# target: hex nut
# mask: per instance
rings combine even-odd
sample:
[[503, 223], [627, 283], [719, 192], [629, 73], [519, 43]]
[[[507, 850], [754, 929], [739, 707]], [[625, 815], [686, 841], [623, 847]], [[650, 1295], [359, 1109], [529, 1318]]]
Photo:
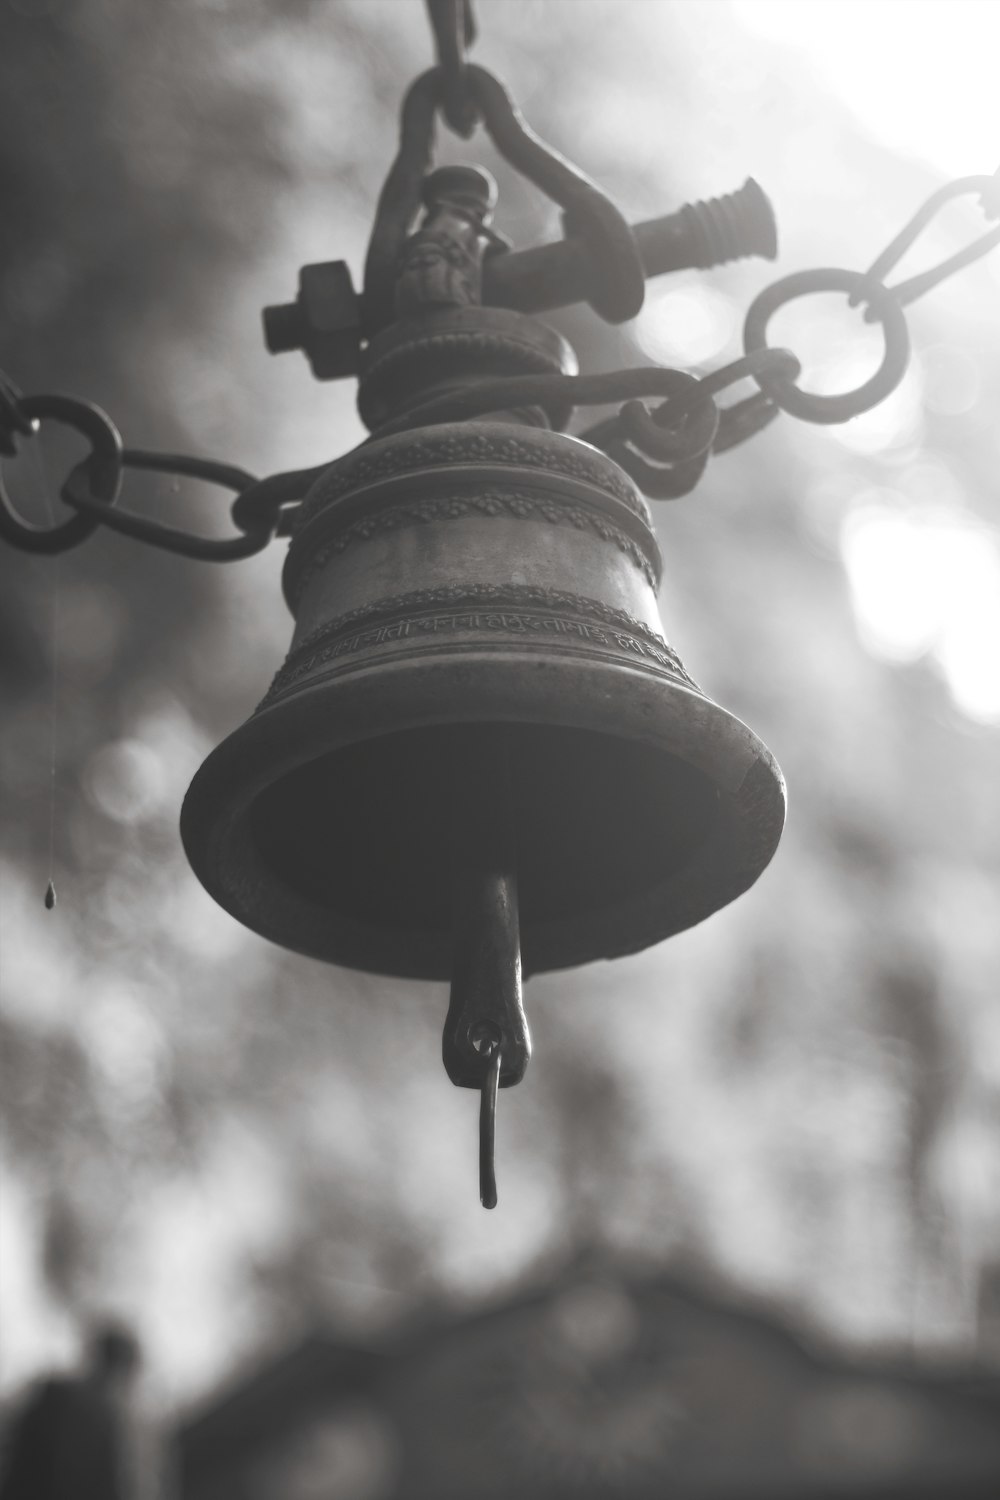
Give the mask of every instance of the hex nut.
[[315, 377], [321, 380], [344, 378], [359, 373], [361, 353], [361, 302], [353, 287], [350, 270], [344, 260], [304, 266], [299, 273], [299, 292], [296, 302], [264, 308], [265, 341], [271, 353], [300, 349], [305, 353]]

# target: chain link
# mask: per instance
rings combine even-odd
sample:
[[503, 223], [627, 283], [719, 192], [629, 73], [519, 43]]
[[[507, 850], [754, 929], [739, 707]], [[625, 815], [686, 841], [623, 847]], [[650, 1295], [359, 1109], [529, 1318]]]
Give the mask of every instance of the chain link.
[[[961, 196], [978, 195], [984, 216], [988, 218], [1000, 218], [1000, 167], [992, 177], [979, 175], [968, 176], [946, 184], [930, 196], [908, 223], [873, 262], [867, 274], [881, 282], [947, 203]], [[943, 280], [988, 253], [1000, 243], [1000, 224], [936, 266], [909, 278], [890, 289], [898, 305], [906, 305], [923, 295]], [[877, 316], [870, 307], [865, 316], [869, 320]], [[852, 297], [851, 302], [854, 306], [860, 298]]]
[[826, 396], [805, 391], [786, 376], [766, 373], [757, 381], [772, 404], [801, 419], [824, 424], [844, 422], [874, 407], [891, 394], [906, 373], [910, 349], [909, 333], [903, 308], [941, 282], [1000, 245], [1000, 225], [945, 259], [941, 264], [888, 288], [883, 280], [947, 203], [960, 196], [977, 195], [986, 218], [1000, 217], [1000, 169], [991, 176], [973, 174], [944, 185], [930, 196], [864, 273], [835, 268], [798, 272], [767, 287], [751, 305], [744, 324], [744, 346], [748, 353], [767, 348], [766, 333], [771, 316], [788, 302], [813, 293], [847, 292], [849, 307], [865, 306], [865, 322], [881, 321], [886, 345], [882, 363], [873, 376], [854, 391]]
[[[645, 271], [632, 228], [612, 200], [588, 177], [537, 136], [526, 123], [501, 81], [485, 69], [468, 63], [463, 68], [463, 86], [496, 150], [515, 170], [563, 210], [567, 234], [581, 238], [600, 273], [591, 280], [602, 289], [592, 305], [601, 317], [616, 324], [637, 316], [645, 298]], [[369, 336], [388, 324], [394, 316], [395, 279], [403, 247], [420, 206], [422, 184], [433, 162], [436, 115], [445, 109], [448, 79], [443, 67], [422, 74], [409, 89], [402, 106], [399, 148], [379, 198], [366, 259], [363, 301], [364, 329]]]
[[720, 454], [759, 431], [777, 416], [780, 409], [761, 391], [729, 407], [718, 408], [713, 396], [746, 378], [795, 380], [801, 366], [790, 350], [763, 349], [740, 358], [703, 379], [671, 370], [662, 373], [681, 377], [673, 393], [651, 414], [638, 399], [627, 400], [617, 418], [613, 417], [582, 433], [581, 437], [606, 451], [636, 482], [649, 499], [677, 499], [690, 492], [702, 476], [710, 454]]
[[824, 424], [842, 423], [880, 403], [897, 387], [906, 370], [911, 346], [904, 312], [892, 292], [868, 274], [833, 267], [797, 272], [772, 284], [755, 299], [747, 313], [743, 332], [744, 346], [748, 355], [768, 349], [766, 337], [768, 323], [775, 312], [792, 300], [817, 293], [845, 292], [866, 303], [883, 324], [886, 351], [876, 373], [855, 390], [833, 395], [819, 395], [802, 389], [784, 373], [761, 372], [754, 378], [774, 404], [802, 420]]
[[[90, 514], [78, 514], [54, 526], [40, 527], [22, 517], [10, 498], [0, 462], [0, 536], [21, 550], [37, 554], [56, 555], [85, 541], [102, 524], [106, 524], [120, 492], [123, 448], [121, 437], [111, 418], [98, 405], [76, 398], [55, 394], [23, 397], [17, 392], [11, 405], [6, 405], [2, 414], [6, 441], [0, 447], [6, 456], [16, 452], [14, 433], [34, 437], [42, 420], [51, 420], [74, 430], [89, 441], [91, 451], [85, 462], [89, 469], [94, 508]], [[0, 375], [0, 384], [7, 393], [17, 390], [11, 382]]]
[[469, 90], [466, 68], [466, 52], [475, 40], [477, 30], [470, 0], [427, 0], [427, 8], [435, 40], [438, 63], [442, 77], [442, 112], [450, 128], [464, 138], [470, 137], [478, 120], [478, 110]]
[[[90, 453], [73, 468], [60, 489], [60, 499], [77, 513], [68, 520], [51, 526], [39, 526], [23, 517], [13, 503], [0, 462], [0, 537], [23, 551], [54, 556], [75, 546], [103, 527], [180, 555], [203, 560], [228, 561], [250, 556], [261, 550], [276, 536], [290, 533], [292, 502], [300, 500], [308, 483], [321, 469], [277, 476], [261, 481], [237, 466], [200, 457], [125, 448], [117, 428], [107, 413], [93, 403], [62, 395], [23, 396], [0, 371], [0, 449], [6, 457], [16, 454], [15, 434], [35, 438], [43, 421], [52, 420], [74, 430], [89, 441]], [[223, 540], [188, 533], [117, 506], [124, 470], [152, 471], [214, 483], [239, 493], [231, 513], [241, 535]]]
[[[262, 550], [275, 536], [276, 517], [262, 517], [236, 537], [223, 539], [207, 538], [171, 527], [122, 508], [108, 514], [94, 491], [92, 459], [86, 459], [72, 470], [60, 492], [61, 499], [85, 516], [125, 535], [179, 555], [201, 560], [226, 561], [242, 559]], [[255, 477], [232, 465], [195, 457], [125, 448], [120, 455], [121, 467], [193, 478], [241, 492], [257, 484]]]

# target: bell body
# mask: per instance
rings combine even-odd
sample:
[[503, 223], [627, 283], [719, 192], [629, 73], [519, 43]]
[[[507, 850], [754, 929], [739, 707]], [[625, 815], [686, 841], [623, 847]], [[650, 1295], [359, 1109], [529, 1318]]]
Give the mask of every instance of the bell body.
[[661, 561], [646, 504], [626, 475], [604, 454], [564, 434], [501, 421], [465, 422], [411, 430], [369, 442], [329, 469], [305, 498], [287, 558], [283, 587], [297, 623], [290, 652], [256, 713], [211, 754], [191, 785], [182, 814], [182, 836], [194, 870], [216, 899], [249, 927], [284, 946], [346, 966], [405, 976], [446, 980], [453, 968], [457, 841], [470, 796], [492, 795], [486, 744], [503, 738], [526, 974], [640, 950], [700, 921], [753, 884], [777, 846], [784, 815], [783, 782], [773, 758], [751, 731], [698, 689], [664, 639], [656, 601]]

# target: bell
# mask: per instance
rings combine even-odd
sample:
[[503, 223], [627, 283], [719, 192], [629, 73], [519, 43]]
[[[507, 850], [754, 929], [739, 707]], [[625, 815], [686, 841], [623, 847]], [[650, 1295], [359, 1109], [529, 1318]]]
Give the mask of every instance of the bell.
[[[480, 1154], [481, 1201], [494, 1206], [493, 1139], [497, 1089], [520, 1081], [531, 1051], [520, 977], [635, 952], [699, 922], [752, 885], [777, 847], [784, 814], [783, 782], [773, 758], [750, 730], [701, 691], [664, 638], [655, 598], [662, 564], [648, 506], [627, 474], [604, 452], [557, 430], [569, 415], [565, 380], [542, 381], [552, 404], [492, 413], [489, 419], [421, 424], [420, 406], [485, 378], [575, 372], [575, 356], [558, 333], [516, 310], [480, 306], [481, 270], [495, 188], [487, 174], [465, 167], [440, 170], [425, 181], [427, 220], [402, 249], [395, 287], [395, 314], [371, 335], [361, 357], [360, 412], [376, 436], [325, 471], [299, 506], [283, 575], [284, 593], [296, 623], [290, 652], [255, 714], [211, 754], [193, 781], [182, 810], [182, 836], [193, 868], [215, 900], [254, 931], [290, 949], [349, 968], [452, 983], [442, 1056], [453, 1083], [482, 1090]], [[348, 299], [336, 351], [358, 327]]]
[[195, 872], [219, 903], [253, 930], [288, 948], [347, 967], [421, 979], [449, 979], [453, 968], [458, 848], [475, 804], [499, 806], [516, 861], [521, 949], [526, 973], [570, 967], [643, 949], [699, 922], [750, 887], [775, 852], [785, 811], [782, 778], [772, 756], [749, 729], [700, 690], [664, 638], [655, 596], [662, 564], [647, 505], [626, 475], [603, 453], [564, 434], [496, 421], [441, 424], [372, 441], [330, 468], [307, 495], [288, 554], [282, 584], [297, 623], [290, 652], [255, 714], [211, 754], [194, 779], [181, 813], [184, 844]]

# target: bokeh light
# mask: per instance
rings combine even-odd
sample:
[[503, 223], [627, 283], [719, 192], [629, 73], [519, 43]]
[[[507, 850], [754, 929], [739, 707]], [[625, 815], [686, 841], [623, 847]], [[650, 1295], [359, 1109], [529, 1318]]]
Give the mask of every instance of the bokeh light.
[[918, 155], [948, 176], [992, 171], [996, 165], [997, 144], [994, 64], [1000, 42], [1000, 16], [991, 0], [908, 0], [903, 8], [893, 0], [866, 0], [862, 21], [860, 8], [834, 0], [811, 0], [807, 6], [795, 0], [735, 0], [736, 16], [754, 32], [799, 55], [832, 94], [839, 96], [855, 113], [860, 123], [893, 151]]
[[995, 536], [970, 521], [957, 521], [938, 511], [921, 511], [874, 499], [860, 504], [848, 515], [843, 528], [842, 549], [862, 637], [869, 648], [889, 661], [913, 662], [930, 653], [939, 665], [958, 707], [971, 718], [984, 723], [1000, 722], [1000, 547]]

